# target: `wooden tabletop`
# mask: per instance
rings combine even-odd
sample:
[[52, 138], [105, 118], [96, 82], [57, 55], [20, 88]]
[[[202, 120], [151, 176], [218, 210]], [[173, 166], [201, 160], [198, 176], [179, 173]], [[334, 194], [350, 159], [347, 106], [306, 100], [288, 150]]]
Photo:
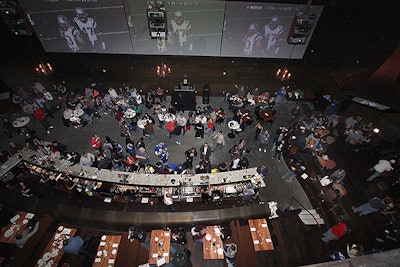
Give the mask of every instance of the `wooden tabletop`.
[[249, 225], [255, 251], [272, 250], [274, 250], [274, 248], [267, 222], [265, 218], [261, 219], [252, 219], [248, 220]]
[[171, 230], [152, 230], [151, 235], [150, 244], [149, 255], [149, 259], [148, 263], [151, 264], [156, 264], [157, 266], [157, 261], [159, 261], [159, 265], [163, 265], [161, 264], [165, 259], [165, 263], [169, 263], [170, 261], [170, 248], [171, 234]]
[[116, 260], [121, 240], [121, 236], [111, 235], [106, 235], [102, 236], [97, 250], [96, 257], [94, 261], [93, 266], [106, 266], [104, 267], [112, 266], [114, 265]]
[[205, 228], [203, 228], [203, 233], [204, 231], [205, 235], [203, 238], [203, 255], [204, 259], [224, 259], [223, 247], [223, 243], [221, 238], [220, 235], [221, 234], [220, 227], [216, 226], [209, 226]]
[[274, 113], [273, 115], [272, 111], [268, 110], [261, 110], [263, 111], [259, 111], [258, 115], [266, 122], [274, 119]]
[[57, 230], [53, 235], [35, 266], [39, 266], [40, 267], [44, 266], [49, 267], [47, 266], [52, 266], [57, 267], [64, 253], [62, 250], [63, 248], [63, 240], [74, 236], [77, 230], [76, 228], [71, 228], [64, 226], [59, 226]]
[[14, 217], [10, 219], [10, 223], [1, 229], [0, 234], [0, 242], [5, 243], [14, 243], [16, 235], [21, 233], [25, 230], [28, 225], [29, 221], [33, 218], [34, 214], [25, 212], [23, 211], [18, 211]]

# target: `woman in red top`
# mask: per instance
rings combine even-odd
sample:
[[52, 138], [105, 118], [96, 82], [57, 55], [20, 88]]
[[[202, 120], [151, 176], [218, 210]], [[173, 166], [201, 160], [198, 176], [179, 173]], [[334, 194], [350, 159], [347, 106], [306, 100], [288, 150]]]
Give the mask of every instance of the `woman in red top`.
[[47, 116], [46, 112], [42, 109], [38, 107], [34, 110], [34, 111], [33, 115], [36, 120], [40, 121], [40, 122], [45, 129], [48, 134], [50, 134], [50, 133], [49, 129], [54, 127], [52, 126], [51, 126], [47, 120]]
[[205, 129], [205, 133], [206, 135], [210, 135], [212, 131], [213, 133], [215, 130], [215, 124], [213, 119], [211, 118], [209, 118], [207, 122], [207, 127]]
[[95, 150], [99, 152], [99, 154], [103, 154], [102, 142], [100, 137], [96, 134], [92, 136], [91, 141], [91, 145]]
[[343, 222], [339, 222], [339, 223], [333, 226], [326, 231], [321, 239], [323, 241], [327, 243], [332, 240], [337, 240], [344, 236], [346, 234], [351, 232], [351, 230], [347, 225], [347, 224]]
[[176, 127], [176, 120], [171, 121], [167, 122], [166, 127], [169, 133], [168, 136], [170, 140], [171, 140], [174, 135], [174, 131]]

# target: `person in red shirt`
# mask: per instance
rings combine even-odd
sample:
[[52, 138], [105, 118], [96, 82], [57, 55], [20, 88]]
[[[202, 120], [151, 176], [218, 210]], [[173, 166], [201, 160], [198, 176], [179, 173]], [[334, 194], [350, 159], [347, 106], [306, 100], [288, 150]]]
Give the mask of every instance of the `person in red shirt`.
[[103, 154], [103, 150], [101, 138], [97, 135], [96, 134], [92, 136], [91, 140], [91, 144], [92, 148], [93, 148], [97, 151], [98, 151], [101, 156]]
[[167, 122], [166, 127], [168, 131], [168, 136], [170, 140], [172, 139], [174, 135], [174, 131], [176, 127], [176, 120], [172, 120], [172, 121]]
[[211, 118], [209, 118], [207, 122], [207, 124], [205, 128], [204, 132], [206, 135], [210, 135], [214, 130], [215, 132], [215, 124], [213, 119]]
[[40, 122], [45, 129], [48, 134], [50, 134], [50, 130], [49, 129], [53, 128], [47, 120], [47, 115], [45, 111], [39, 107], [37, 107], [34, 111], [33, 115], [36, 120]]
[[343, 222], [339, 222], [339, 223], [333, 226], [326, 231], [321, 239], [323, 241], [327, 243], [332, 240], [337, 240], [339, 239], [348, 233], [352, 232], [351, 231], [351, 230], [347, 225], [347, 224]]

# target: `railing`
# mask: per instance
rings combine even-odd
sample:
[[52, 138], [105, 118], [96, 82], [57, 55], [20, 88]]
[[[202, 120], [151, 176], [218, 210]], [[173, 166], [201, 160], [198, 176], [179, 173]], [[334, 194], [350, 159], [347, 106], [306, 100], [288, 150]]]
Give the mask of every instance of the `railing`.
[[308, 212], [317, 224], [320, 230], [322, 228], [320, 224], [313, 214], [300, 203], [295, 197], [291, 197], [291, 201], [293, 200], [297, 202], [302, 208], [303, 210], [307, 211], [307, 214]]

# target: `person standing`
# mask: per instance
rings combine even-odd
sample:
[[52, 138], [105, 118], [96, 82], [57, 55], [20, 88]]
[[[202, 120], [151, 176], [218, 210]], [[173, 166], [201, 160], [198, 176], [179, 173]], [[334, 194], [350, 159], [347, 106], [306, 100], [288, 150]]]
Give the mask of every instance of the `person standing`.
[[158, 87], [156, 91], [156, 95], [159, 99], [160, 103], [162, 103], [165, 99], [164, 90], [160, 87]]
[[218, 149], [222, 149], [225, 145], [225, 141], [224, 136], [222, 132], [223, 131], [219, 131], [213, 138], [214, 139], [216, 139], [216, 143], [214, 149], [211, 151], [215, 151], [218, 147]]
[[333, 226], [326, 231], [321, 239], [323, 242], [327, 243], [332, 240], [337, 240], [339, 239], [348, 233], [352, 232], [351, 231], [351, 230], [347, 225], [345, 222], [339, 222], [339, 223]]
[[173, 206], [173, 201], [174, 203], [172, 196], [169, 192], [165, 192], [164, 195], [163, 201], [167, 208], [172, 212], [176, 211], [175, 210]]
[[383, 160], [379, 160], [379, 162], [368, 170], [370, 171], [374, 171], [374, 173], [369, 177], [368, 177], [367, 181], [372, 181], [386, 171], [390, 171], [393, 170], [391, 163], [395, 163], [395, 160], [390, 160], [390, 161], [382, 159]]
[[181, 140], [182, 132], [184, 128], [183, 126], [177, 124], [175, 127], [173, 134], [175, 135], [176, 143], [176, 144], [180, 145], [181, 144]]
[[211, 149], [206, 141], [200, 148], [200, 159], [204, 160], [206, 160], [204, 159], [209, 160], [209, 159], [211, 155]]
[[393, 204], [391, 203], [387, 203], [383, 200], [379, 198], [376, 197], [371, 199], [368, 202], [361, 205], [357, 207], [352, 206], [353, 211], [361, 216], [368, 215], [368, 214], [386, 210], [392, 208], [393, 206]]
[[42, 125], [47, 133], [48, 134], [50, 134], [50, 129], [54, 127], [52, 126], [51, 126], [47, 119], [47, 115], [45, 111], [42, 108], [38, 107], [34, 110], [34, 111], [33, 115], [35, 119], [39, 121]]
[[167, 131], [168, 129], [168, 135], [170, 141], [173, 137], [176, 126], [177, 125], [176, 120], [174, 120], [167, 122], [166, 127]]
[[156, 145], [154, 150], [156, 155], [157, 155], [160, 161], [163, 165], [167, 165], [168, 163], [168, 150], [167, 146], [164, 142], [160, 141], [159, 144]]
[[104, 151], [103, 152], [103, 147], [101, 139], [98, 135], [94, 134], [91, 139], [91, 144], [92, 148], [94, 148], [98, 153], [98, 154], [102, 155]]
[[186, 168], [193, 167], [193, 160], [197, 158], [197, 152], [195, 148], [192, 148], [186, 151], [185, 152], [185, 156], [186, 160], [184, 164]]
[[281, 140], [279, 144], [277, 144], [275, 149], [274, 156], [271, 158], [273, 159], [277, 157], [278, 161], [280, 161], [280, 159], [284, 150], [286, 147], [286, 145], [285, 140]]
[[270, 135], [268, 130], [263, 131], [265, 132], [260, 133], [259, 138], [258, 136], [259, 147], [258, 149], [260, 153], [263, 150], [265, 154], [267, 151], [267, 145], [270, 139]]
[[183, 113], [178, 113], [178, 115], [176, 117], [177, 126], [182, 126], [183, 134], [184, 136], [186, 131], [187, 120], [183, 115]]
[[262, 164], [264, 165], [258, 166], [256, 170], [259, 175], [264, 179], [267, 175], [268, 174], [268, 170], [266, 166], [267, 165]]

